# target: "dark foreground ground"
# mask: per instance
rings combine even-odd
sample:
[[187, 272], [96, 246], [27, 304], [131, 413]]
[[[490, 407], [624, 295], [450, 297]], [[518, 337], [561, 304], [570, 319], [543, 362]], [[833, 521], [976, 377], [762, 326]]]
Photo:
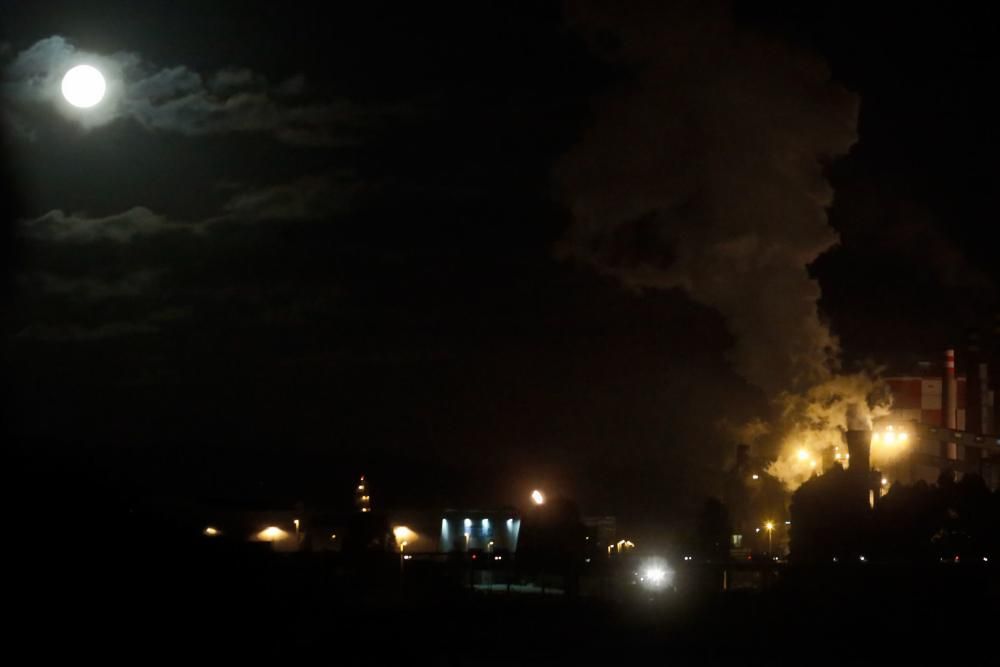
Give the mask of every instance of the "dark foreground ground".
[[399, 578], [391, 567], [327, 560], [314, 555], [284, 555], [146, 545], [112, 554], [99, 550], [29, 555], [12, 566], [8, 591], [13, 592], [8, 636], [23, 647], [32, 664], [52, 658], [143, 664], [156, 659], [268, 663], [491, 665], [546, 664], [845, 664], [997, 664], [1000, 659], [1000, 605], [995, 567], [974, 565], [911, 569], [895, 566], [805, 569], [782, 572], [781, 581], [765, 592], [714, 592], [685, 589], [683, 577], [695, 577], [695, 571], [679, 572], [679, 592], [651, 598], [628, 589], [614, 599], [472, 591], [440, 572]]
[[765, 592], [718, 592], [711, 567], [678, 567], [677, 593], [653, 598], [637, 594], [619, 577], [612, 586], [582, 582], [580, 597], [469, 591], [462, 567], [413, 567], [400, 577], [398, 560], [355, 562], [317, 554], [284, 555], [209, 542], [162, 517], [135, 515], [126, 503], [95, 501], [94, 477], [68, 475], [56, 485], [47, 471], [34, 477], [14, 469], [9, 473], [8, 534], [3, 584], [5, 653], [8, 664], [151, 664], [166, 659], [173, 664], [492, 665], [635, 665], [818, 665], [1000, 665], [1000, 553], [991, 563], [933, 564], [921, 567], [873, 563], [785, 569]]

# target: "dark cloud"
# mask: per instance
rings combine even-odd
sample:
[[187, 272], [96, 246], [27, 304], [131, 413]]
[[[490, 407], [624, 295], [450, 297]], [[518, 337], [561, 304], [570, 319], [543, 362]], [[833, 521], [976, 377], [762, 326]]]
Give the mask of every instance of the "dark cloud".
[[46, 342], [91, 341], [98, 341], [129, 336], [154, 334], [160, 331], [158, 327], [146, 322], [117, 321], [104, 323], [91, 327], [75, 324], [50, 325], [42, 324], [33, 324], [29, 325], [16, 334], [18, 338], [29, 338]]
[[[114, 337], [159, 333], [165, 323], [176, 323], [223, 302], [240, 307], [246, 320], [271, 326], [308, 325], [308, 313], [320, 312], [336, 295], [335, 287], [308, 284], [303, 276], [288, 276], [287, 258], [271, 250], [281, 246], [284, 253], [307, 253], [307, 246], [318, 241], [324, 247], [337, 232], [337, 216], [346, 214], [357, 185], [347, 172], [301, 178], [289, 183], [254, 187], [228, 184], [229, 196], [218, 212], [199, 220], [181, 221], [139, 206], [105, 217], [54, 210], [36, 218], [22, 221], [18, 227], [28, 261], [18, 279], [20, 309], [12, 327], [16, 338], [46, 342], [99, 341]], [[297, 272], [323, 271], [311, 260], [314, 268], [299, 264]]]
[[71, 277], [39, 271], [22, 275], [18, 281], [20, 289], [42, 293], [68, 295], [79, 298], [97, 300], [127, 296], [137, 296], [148, 292], [162, 272], [147, 269], [131, 272], [119, 278], [105, 279], [87, 275], [76, 277]]
[[225, 216], [233, 219], [244, 220], [270, 219], [274, 220], [289, 219], [307, 220], [328, 218], [335, 213], [348, 209], [352, 196], [357, 192], [359, 185], [348, 175], [333, 176], [315, 176], [305, 177], [292, 183], [243, 189], [231, 196], [224, 206]]

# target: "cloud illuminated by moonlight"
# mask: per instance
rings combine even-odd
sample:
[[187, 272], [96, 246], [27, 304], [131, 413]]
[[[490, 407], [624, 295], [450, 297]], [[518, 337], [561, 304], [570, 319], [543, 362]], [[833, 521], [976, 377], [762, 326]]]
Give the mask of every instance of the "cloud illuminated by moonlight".
[[[303, 103], [299, 97], [304, 89], [304, 76], [297, 74], [276, 85], [269, 84], [264, 76], [243, 68], [223, 69], [206, 76], [181, 65], [159, 69], [133, 52], [118, 52], [107, 55], [79, 49], [63, 36], [52, 36], [40, 40], [17, 54], [4, 70], [3, 96], [11, 109], [5, 121], [22, 135], [31, 136], [32, 105], [53, 105], [67, 119], [87, 129], [99, 128], [122, 118], [129, 118], [150, 130], [172, 132], [190, 136], [242, 132], [270, 133], [283, 143], [317, 146], [341, 145], [355, 140], [348, 127], [356, 124], [362, 116], [354, 104], [342, 99], [319, 103]], [[97, 106], [84, 110], [75, 108], [63, 98], [60, 89], [61, 79], [69, 69], [80, 64], [92, 65], [104, 75], [107, 85], [105, 97]]]

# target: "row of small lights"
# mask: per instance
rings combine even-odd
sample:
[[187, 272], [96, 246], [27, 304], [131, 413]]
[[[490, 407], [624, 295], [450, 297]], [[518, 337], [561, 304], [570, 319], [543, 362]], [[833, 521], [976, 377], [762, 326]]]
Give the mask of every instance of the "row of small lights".
[[[287, 532], [276, 526], [269, 526], [256, 534], [259, 540], [272, 542], [282, 540], [288, 537]], [[393, 531], [402, 552], [412, 539], [416, 538], [417, 534], [405, 526], [395, 526]], [[532, 500], [537, 506], [545, 503], [544, 495], [537, 489], [531, 493]], [[221, 535], [222, 531], [212, 526], [208, 526], [203, 530], [203, 534], [210, 537], [215, 537]], [[466, 517], [464, 524], [466, 529], [471, 528], [472, 520]], [[481, 522], [483, 528], [489, 528], [489, 519], [484, 518]], [[300, 520], [294, 518], [295, 531], [299, 532]], [[357, 491], [364, 491], [366, 486], [362, 483], [357, 486]], [[361, 500], [366, 502], [371, 498], [367, 495], [362, 495]], [[509, 528], [513, 523], [513, 518], [508, 518], [507, 523]], [[467, 530], [464, 534], [467, 540], [471, 535]], [[330, 539], [335, 540], [338, 535], [332, 534]], [[501, 556], [495, 556], [493, 560], [501, 560]], [[360, 511], [365, 512], [369, 509], [365, 507]], [[490, 540], [489, 547], [493, 546], [494, 542]]]
[[[277, 526], [269, 526], [258, 532], [256, 535], [259, 540], [272, 542], [282, 540], [288, 537], [288, 533]], [[203, 530], [203, 534], [209, 537], [215, 537], [223, 534], [221, 530], [212, 526], [208, 526]], [[300, 527], [300, 519], [293, 519], [294, 527], [297, 535]], [[336, 539], [336, 534], [332, 534], [331, 539]]]

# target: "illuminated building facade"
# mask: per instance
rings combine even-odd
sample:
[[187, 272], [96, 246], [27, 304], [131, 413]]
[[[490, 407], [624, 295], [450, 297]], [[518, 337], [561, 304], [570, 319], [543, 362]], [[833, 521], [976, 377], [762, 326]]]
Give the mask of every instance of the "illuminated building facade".
[[942, 373], [925, 372], [920, 374], [890, 377], [885, 379], [892, 396], [891, 415], [875, 420], [872, 442], [873, 463], [886, 472], [884, 487], [895, 481], [912, 482], [921, 479], [930, 482], [936, 481], [942, 471], [980, 474], [992, 490], [1000, 487], [1000, 436], [997, 432], [996, 389], [991, 383], [989, 364], [970, 352], [963, 375], [956, 374], [956, 358], [953, 350], [946, 350]]
[[503, 508], [496, 510], [446, 510], [441, 518], [439, 547], [441, 552], [470, 552], [481, 551], [489, 553], [504, 552], [512, 553], [516, 551], [521, 525], [521, 517], [511, 508]]

